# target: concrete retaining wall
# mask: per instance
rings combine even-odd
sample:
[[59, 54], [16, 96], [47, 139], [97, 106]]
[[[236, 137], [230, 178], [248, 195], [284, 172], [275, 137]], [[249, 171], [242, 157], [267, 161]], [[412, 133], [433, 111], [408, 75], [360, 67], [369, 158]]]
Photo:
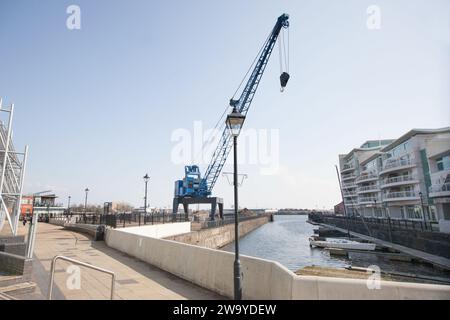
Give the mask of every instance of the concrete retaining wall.
[[[220, 227], [204, 229], [174, 236], [166, 237], [166, 239], [200, 246], [215, 249], [220, 248], [234, 241], [234, 224], [228, 224]], [[268, 222], [269, 217], [265, 216], [259, 218], [242, 221], [239, 225], [239, 238]]]
[[32, 259], [25, 258], [24, 256], [20, 256], [15, 254], [4, 252], [0, 252], [0, 270], [8, 274], [15, 275], [26, 275], [31, 276], [32, 266]]
[[[242, 272], [243, 295], [244, 299], [450, 299], [450, 286], [381, 281], [381, 289], [368, 290], [365, 280], [355, 279], [345, 279], [305, 276], [298, 276], [277, 262], [246, 256], [241, 256]], [[229, 298], [233, 297], [233, 268], [234, 254], [226, 252], [164, 239], [158, 239], [130, 233], [115, 229], [107, 229], [106, 234], [106, 241], [107, 245], [160, 268], [179, 277]]]
[[87, 234], [93, 237], [94, 241], [99, 241], [104, 240], [105, 229], [106, 229], [104, 225], [79, 224], [73, 223], [65, 223], [63, 228], [70, 230], [78, 232]]
[[121, 229], [122, 232], [135, 234], [138, 235], [156, 238], [162, 238], [176, 235], [180, 234], [189, 233], [191, 230], [191, 222], [180, 222], [178, 223], [159, 224], [153, 225], [147, 225], [139, 227], [130, 227]]

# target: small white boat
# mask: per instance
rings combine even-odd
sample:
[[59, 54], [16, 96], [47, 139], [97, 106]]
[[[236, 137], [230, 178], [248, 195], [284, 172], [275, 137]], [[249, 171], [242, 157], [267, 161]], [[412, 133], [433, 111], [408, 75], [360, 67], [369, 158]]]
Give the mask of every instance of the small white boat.
[[327, 248], [345, 249], [354, 250], [359, 250], [374, 251], [376, 247], [376, 244], [370, 243], [363, 243], [352, 241], [340, 239], [341, 240], [317, 240], [313, 237], [309, 237], [310, 246], [314, 247]]

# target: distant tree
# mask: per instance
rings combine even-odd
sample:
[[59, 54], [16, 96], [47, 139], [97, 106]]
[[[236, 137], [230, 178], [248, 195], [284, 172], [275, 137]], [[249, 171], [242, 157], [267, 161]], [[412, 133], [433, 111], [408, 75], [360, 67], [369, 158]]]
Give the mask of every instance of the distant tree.
[[114, 209], [118, 212], [127, 212], [132, 211], [134, 207], [130, 204], [126, 202], [116, 202], [116, 204]]

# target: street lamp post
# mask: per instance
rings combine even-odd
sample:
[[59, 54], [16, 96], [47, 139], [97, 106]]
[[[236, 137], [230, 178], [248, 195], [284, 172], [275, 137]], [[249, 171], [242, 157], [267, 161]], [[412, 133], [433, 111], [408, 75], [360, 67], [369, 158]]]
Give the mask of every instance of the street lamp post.
[[71, 197], [69, 194], [68, 199], [67, 214], [70, 215], [70, 207]]
[[234, 273], [234, 300], [242, 300], [242, 294], [241, 271], [239, 256], [239, 228], [238, 205], [238, 179], [237, 156], [237, 139], [241, 129], [245, 120], [245, 116], [242, 114], [234, 107], [232, 112], [228, 115], [226, 120], [226, 124], [230, 132], [233, 137], [234, 159], [234, 202], [235, 224], [235, 250]]
[[85, 191], [85, 199], [84, 212], [85, 220], [86, 218], [87, 206], [88, 192], [91, 191], [87, 188], [83, 191]]
[[374, 216], [377, 217], [378, 217], [377, 214], [377, 199], [374, 199]]
[[419, 192], [421, 206], [423, 218], [423, 220], [425, 228], [426, 230], [426, 224], [425, 209], [423, 201], [423, 196], [422, 192]]
[[[144, 206], [144, 219], [145, 219], [147, 211], [147, 195], [148, 187], [147, 189], [148, 182], [150, 178], [147, 172], [143, 178], [145, 183], [145, 189]], [[140, 220], [141, 220], [140, 216], [140, 212], [139, 215], [139, 226], [140, 224]]]

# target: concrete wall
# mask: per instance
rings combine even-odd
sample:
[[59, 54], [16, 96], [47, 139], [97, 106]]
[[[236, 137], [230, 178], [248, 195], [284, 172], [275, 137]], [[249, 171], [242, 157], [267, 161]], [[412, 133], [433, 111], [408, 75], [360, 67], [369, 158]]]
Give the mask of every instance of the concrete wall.
[[32, 268], [32, 259], [29, 259], [23, 256], [5, 252], [0, 252], [0, 271], [4, 272], [11, 275], [22, 275], [31, 276]]
[[[200, 246], [215, 249], [220, 248], [234, 241], [234, 224], [228, 224], [220, 227], [204, 229], [174, 236], [166, 237], [166, 239]], [[242, 221], [239, 225], [239, 238], [268, 222], [269, 217], [265, 216], [264, 217]]]
[[[369, 290], [366, 285], [366, 281], [358, 279], [345, 279], [305, 276], [298, 276], [277, 262], [246, 256], [241, 256], [242, 270], [243, 298], [248, 299], [450, 299], [450, 286], [405, 283], [381, 281], [381, 289]], [[233, 268], [234, 254], [218, 250], [196, 246], [164, 239], [158, 239], [130, 233], [115, 229], [108, 229], [106, 233], [106, 241], [107, 245], [160, 268], [179, 277], [229, 298], [233, 297]]]
[[162, 238], [180, 234], [189, 233], [191, 230], [191, 222], [180, 222], [178, 223], [159, 224], [153, 225], [149, 225], [137, 227], [130, 227], [121, 229], [122, 232], [151, 237], [156, 238]]

